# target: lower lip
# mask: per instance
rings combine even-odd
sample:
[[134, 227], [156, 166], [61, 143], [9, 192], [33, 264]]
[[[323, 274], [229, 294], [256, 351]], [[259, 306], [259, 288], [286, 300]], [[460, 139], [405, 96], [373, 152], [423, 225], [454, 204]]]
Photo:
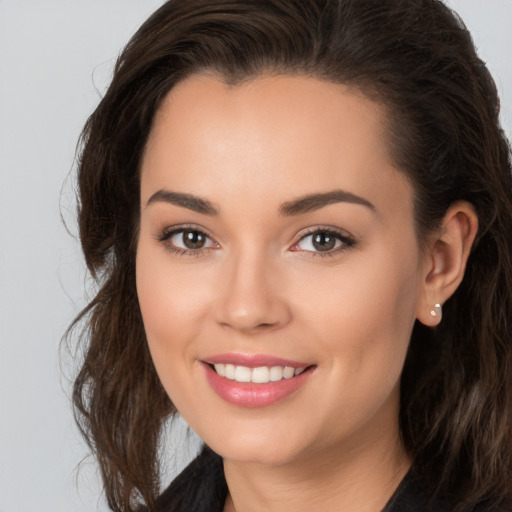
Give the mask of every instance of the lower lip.
[[218, 374], [206, 363], [202, 363], [206, 376], [208, 382], [214, 391], [224, 400], [229, 403], [240, 407], [253, 408], [262, 407], [274, 404], [289, 396], [300, 388], [306, 381], [309, 377], [314, 367], [309, 367], [304, 372], [297, 376], [287, 379], [283, 379], [279, 381], [260, 384], [250, 383], [242, 383], [223, 377]]

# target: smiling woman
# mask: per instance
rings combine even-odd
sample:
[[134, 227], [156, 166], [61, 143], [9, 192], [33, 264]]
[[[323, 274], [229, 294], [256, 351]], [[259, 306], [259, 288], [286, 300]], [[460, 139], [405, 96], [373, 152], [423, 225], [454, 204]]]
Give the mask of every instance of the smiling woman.
[[[512, 511], [512, 374], [512, 338], [507, 326], [512, 312], [512, 185], [509, 148], [498, 123], [498, 101], [492, 79], [474, 51], [470, 37], [456, 16], [437, 0], [349, 1], [173, 0], [163, 5], [140, 29], [119, 59], [111, 86], [84, 129], [79, 173], [81, 238], [88, 267], [100, 284], [99, 292], [78, 320], [86, 321], [84, 362], [74, 388], [78, 423], [98, 457], [110, 506], [117, 511], [135, 511], [142, 500], [150, 511], [347, 511]], [[157, 444], [164, 420], [179, 412], [206, 444], [201, 454], [159, 497]]]

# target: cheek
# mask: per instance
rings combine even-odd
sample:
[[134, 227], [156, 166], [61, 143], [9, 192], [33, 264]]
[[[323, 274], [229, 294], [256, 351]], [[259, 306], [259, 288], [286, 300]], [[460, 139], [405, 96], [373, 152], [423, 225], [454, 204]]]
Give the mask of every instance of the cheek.
[[137, 256], [137, 293], [147, 335], [150, 344], [159, 343], [169, 345], [172, 339], [173, 344], [184, 336], [172, 336], [172, 332], [184, 335], [188, 332], [192, 332], [205, 308], [204, 303], [206, 299], [205, 290], [197, 286], [198, 282], [191, 267], [178, 271], [170, 264], [171, 258], [163, 249], [151, 247], [150, 243], [142, 241], [139, 245]]
[[397, 259], [384, 253], [359, 256], [358, 265], [347, 265], [346, 269], [341, 267], [323, 282], [317, 280], [315, 286], [310, 288], [310, 302], [302, 315], [308, 315], [316, 331], [315, 336], [324, 343], [324, 350], [332, 355], [331, 363], [337, 375], [345, 375], [354, 383], [359, 383], [360, 393], [368, 393], [379, 387], [384, 393], [395, 385], [400, 376], [414, 323], [418, 288], [417, 260], [414, 255]]
[[136, 276], [137, 292], [149, 349], [158, 375], [166, 392], [176, 407], [180, 410], [192, 399], [188, 394], [187, 379], [195, 360], [194, 347], [191, 342], [197, 335], [198, 320], [203, 310], [200, 291], [196, 289], [186, 272], [177, 272], [170, 263], [169, 255], [160, 248], [155, 248], [152, 242], [139, 242], [136, 264]]
[[355, 256], [360, 260], [354, 265], [341, 266], [322, 274], [317, 273], [306, 288], [300, 288], [294, 293], [306, 295], [308, 300], [301, 301], [308, 307], [304, 309], [304, 315], [316, 314], [318, 318], [315, 323], [320, 327], [324, 326], [330, 331], [343, 337], [352, 335], [356, 337], [369, 330], [385, 333], [391, 329], [401, 330], [401, 326], [408, 328], [410, 318], [414, 319], [415, 305], [417, 298], [417, 275], [415, 262], [402, 260], [398, 263], [392, 259], [383, 257], [375, 258], [371, 254], [366, 257]]
[[[187, 282], [187, 276], [183, 273], [173, 271], [168, 254], [160, 248], [156, 248], [149, 242], [140, 241], [138, 249], [136, 264], [136, 274], [137, 292], [148, 344], [155, 367], [165, 389], [170, 396], [175, 394], [174, 387], [183, 377], [179, 377], [186, 369], [187, 363], [192, 363], [193, 359], [191, 352], [190, 340], [194, 338], [199, 315], [201, 297], [195, 287]], [[173, 402], [179, 401], [179, 397], [173, 396]]]

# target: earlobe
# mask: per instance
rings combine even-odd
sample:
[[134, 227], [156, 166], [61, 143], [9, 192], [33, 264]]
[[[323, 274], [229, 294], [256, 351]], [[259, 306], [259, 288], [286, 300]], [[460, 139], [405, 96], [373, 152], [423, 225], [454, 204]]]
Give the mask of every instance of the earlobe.
[[442, 303], [434, 303], [429, 302], [428, 298], [424, 297], [418, 302], [417, 319], [423, 324], [429, 327], [434, 327], [441, 323], [442, 319]]
[[441, 304], [437, 303], [436, 304], [435, 303], [430, 311], [430, 315], [438, 320], [438, 322], [440, 322], [442, 318], [442, 308]]
[[422, 289], [418, 302], [417, 319], [425, 325], [433, 327], [439, 324], [442, 319], [442, 304], [448, 300], [458, 287], [463, 279], [467, 262], [478, 228], [478, 219], [472, 204], [462, 201], [454, 204], [450, 207], [444, 217], [439, 230], [433, 235], [426, 254], [423, 272]]

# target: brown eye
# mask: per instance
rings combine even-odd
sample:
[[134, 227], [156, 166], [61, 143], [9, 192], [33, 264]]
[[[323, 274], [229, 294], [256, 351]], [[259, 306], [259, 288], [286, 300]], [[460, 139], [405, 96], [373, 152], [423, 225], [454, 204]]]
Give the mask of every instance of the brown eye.
[[202, 233], [198, 231], [186, 230], [182, 232], [182, 240], [183, 246], [189, 249], [200, 249], [204, 247], [208, 238]]
[[334, 254], [341, 250], [347, 249], [355, 246], [356, 244], [355, 240], [347, 233], [326, 229], [318, 229], [305, 235], [292, 247], [292, 251], [303, 251], [301, 252], [329, 255]]
[[312, 235], [312, 244], [314, 248], [318, 251], [328, 251], [334, 249], [336, 245], [337, 240], [332, 234], [325, 232], [320, 232]]
[[178, 251], [199, 254], [204, 249], [216, 248], [216, 245], [210, 237], [203, 232], [197, 229], [185, 228], [180, 229], [176, 229], [170, 232], [162, 234], [159, 238], [160, 242], [164, 243], [167, 249], [174, 251]]

